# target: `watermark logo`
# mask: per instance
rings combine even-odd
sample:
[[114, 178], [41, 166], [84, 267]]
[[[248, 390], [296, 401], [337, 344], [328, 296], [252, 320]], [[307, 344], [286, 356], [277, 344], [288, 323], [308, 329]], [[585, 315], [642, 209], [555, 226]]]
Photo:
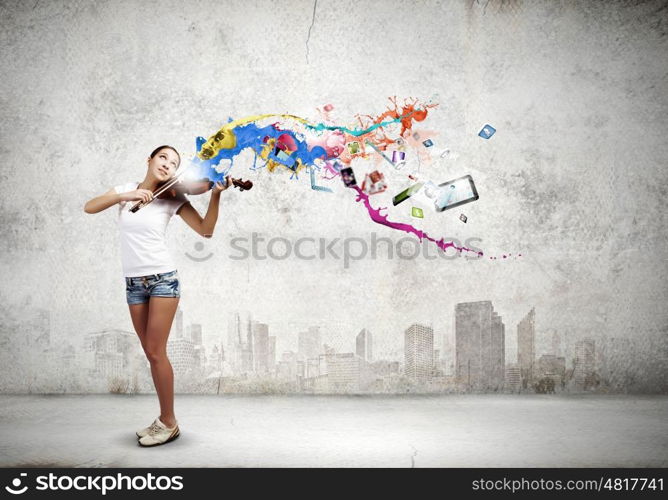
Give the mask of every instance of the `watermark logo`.
[[203, 262], [210, 259], [213, 255], [213, 253], [209, 253], [209, 254], [204, 256], [201, 251], [204, 249], [204, 245], [200, 240], [194, 244], [194, 250], [200, 255], [190, 255], [187, 251], [185, 255], [190, 259], [196, 262]]
[[[313, 236], [288, 238], [282, 236], [266, 237], [262, 234], [254, 232], [249, 235], [232, 237], [222, 246], [228, 258], [232, 260], [272, 260], [283, 261], [288, 259], [299, 260], [339, 260], [347, 270], [353, 262], [367, 259], [374, 260], [380, 259], [391, 260], [397, 258], [401, 260], [412, 260], [420, 258], [427, 260], [445, 259], [450, 260], [461, 258], [476, 260], [482, 258], [482, 252], [478, 246], [483, 239], [476, 237], [470, 237], [463, 241], [456, 238], [443, 237], [447, 247], [444, 251], [432, 241], [425, 240], [421, 241], [414, 237], [406, 237], [395, 239], [388, 237], [379, 237], [374, 231], [367, 237], [326, 238]], [[197, 242], [194, 247], [200, 255], [185, 254], [188, 258], [196, 262], [204, 262], [215, 254], [205, 251], [203, 242]]]
[[[172, 476], [168, 475], [161, 475], [157, 476], [151, 473], [134, 475], [121, 473], [114, 474], [88, 475], [61, 475], [51, 472], [47, 475], [39, 475], [35, 477], [34, 491], [70, 491], [74, 493], [78, 491], [98, 492], [103, 496], [112, 491], [164, 491], [169, 490], [176, 491], [184, 489], [183, 476], [179, 475]], [[14, 478], [9, 486], [5, 486], [6, 491], [14, 495], [21, 495], [29, 489], [27, 485], [22, 486], [22, 479], [27, 477], [27, 473], [20, 473], [20, 477]]]
[[20, 473], [20, 477], [12, 479], [12, 486], [5, 486], [6, 491], [10, 493], [15, 495], [19, 495], [24, 493], [28, 490], [28, 486], [26, 485], [21, 488], [22, 478], [27, 476], [27, 473]]

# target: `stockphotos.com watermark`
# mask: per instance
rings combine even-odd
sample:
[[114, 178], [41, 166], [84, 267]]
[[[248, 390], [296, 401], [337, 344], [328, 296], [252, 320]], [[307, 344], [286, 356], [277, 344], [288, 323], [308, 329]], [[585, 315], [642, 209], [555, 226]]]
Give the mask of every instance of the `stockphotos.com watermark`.
[[[162, 475], [156, 476], [151, 473], [144, 475], [127, 475], [122, 473], [101, 475], [79, 475], [73, 476], [50, 473], [46, 475], [35, 476], [35, 483], [32, 489], [39, 491], [81, 491], [98, 492], [104, 495], [113, 491], [142, 491], [147, 490], [154, 491], [183, 490], [183, 477], [179, 475], [172, 476], [168, 475]], [[31, 489], [23, 480], [27, 477], [27, 473], [20, 473], [19, 477], [13, 479], [9, 486], [5, 486], [5, 490], [13, 495], [20, 495]]]
[[[279, 236], [269, 236], [254, 232], [249, 235], [228, 237], [226, 250], [229, 258], [233, 260], [325, 260], [333, 259], [342, 261], [344, 268], [349, 268], [352, 262], [366, 259], [411, 260], [422, 258], [428, 260], [442, 259], [447, 260], [457, 259], [463, 257], [470, 260], [480, 259], [482, 251], [478, 246], [483, 239], [476, 237], [470, 237], [462, 241], [456, 238], [444, 237], [444, 242], [454, 244], [443, 250], [431, 241], [424, 239], [420, 242], [415, 236], [396, 239], [378, 236], [374, 231], [367, 237], [326, 238], [313, 236], [290, 238]], [[196, 251], [194, 255], [187, 251], [185, 255], [190, 259], [197, 262], [204, 262], [214, 256], [214, 252], [205, 250], [205, 245], [201, 242], [197, 242], [194, 247]]]

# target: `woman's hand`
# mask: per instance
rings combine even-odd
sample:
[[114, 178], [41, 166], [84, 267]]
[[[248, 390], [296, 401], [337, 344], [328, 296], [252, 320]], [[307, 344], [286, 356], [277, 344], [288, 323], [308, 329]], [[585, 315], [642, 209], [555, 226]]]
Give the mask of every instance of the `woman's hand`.
[[212, 192], [215, 194], [219, 194], [223, 191], [230, 187], [231, 183], [232, 184], [230, 176], [226, 176], [225, 179], [225, 183], [221, 182], [222, 181], [217, 181], [212, 188]]
[[127, 192], [120, 194], [120, 201], [141, 201], [145, 203], [151, 201], [153, 198], [153, 194], [150, 190], [144, 189], [139, 189]]

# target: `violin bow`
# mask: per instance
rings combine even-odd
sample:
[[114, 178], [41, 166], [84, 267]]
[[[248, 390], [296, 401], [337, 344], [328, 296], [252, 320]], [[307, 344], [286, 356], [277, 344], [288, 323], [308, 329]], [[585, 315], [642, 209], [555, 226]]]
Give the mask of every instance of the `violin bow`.
[[[185, 166], [183, 170], [179, 172], [171, 179], [153, 193], [153, 198], [147, 202], [139, 201], [130, 210], [130, 212], [135, 213], [141, 208], [147, 205], [181, 180], [181, 178], [189, 166]], [[230, 178], [230, 184], [236, 186], [242, 191], [249, 190], [254, 186], [251, 180], [243, 181], [236, 179]]]
[[156, 190], [153, 194], [153, 198], [147, 202], [140, 201], [135, 204], [130, 210], [130, 212], [135, 213], [141, 208], [147, 205], [163, 193], [180, 181], [183, 175], [190, 166], [191, 165], [187, 165], [184, 169], [177, 173], [173, 178], [168, 181], [161, 187]]

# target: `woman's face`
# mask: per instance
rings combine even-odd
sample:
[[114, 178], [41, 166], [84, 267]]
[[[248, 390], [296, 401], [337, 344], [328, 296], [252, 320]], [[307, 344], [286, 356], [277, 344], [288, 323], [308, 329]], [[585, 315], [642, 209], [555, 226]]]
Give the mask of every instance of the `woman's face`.
[[174, 176], [179, 164], [179, 157], [176, 152], [168, 148], [162, 148], [153, 158], [149, 158], [148, 165], [149, 173], [159, 181], [165, 181]]

